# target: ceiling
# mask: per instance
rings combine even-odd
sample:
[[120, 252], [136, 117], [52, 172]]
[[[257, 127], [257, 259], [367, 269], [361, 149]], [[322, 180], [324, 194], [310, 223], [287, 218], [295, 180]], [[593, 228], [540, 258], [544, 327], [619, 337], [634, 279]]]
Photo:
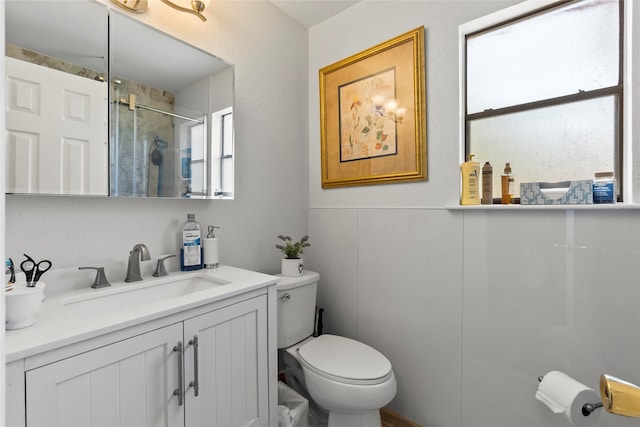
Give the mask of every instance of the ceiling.
[[271, 0], [275, 5], [306, 28], [309, 28], [331, 17], [360, 2], [360, 0]]

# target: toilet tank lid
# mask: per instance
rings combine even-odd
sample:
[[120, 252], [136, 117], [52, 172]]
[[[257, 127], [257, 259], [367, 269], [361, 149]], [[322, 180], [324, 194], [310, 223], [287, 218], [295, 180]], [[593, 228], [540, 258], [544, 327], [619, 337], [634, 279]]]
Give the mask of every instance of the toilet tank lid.
[[319, 274], [315, 272], [305, 270], [301, 276], [295, 277], [291, 277], [283, 276], [280, 274], [276, 275], [281, 278], [277, 285], [277, 291], [284, 290], [293, 288], [318, 282], [319, 278]]
[[373, 380], [387, 377], [392, 369], [390, 361], [381, 353], [375, 349], [363, 343], [344, 337], [325, 334], [302, 346], [299, 350], [299, 356], [308, 364], [314, 368], [335, 377], [351, 380]]

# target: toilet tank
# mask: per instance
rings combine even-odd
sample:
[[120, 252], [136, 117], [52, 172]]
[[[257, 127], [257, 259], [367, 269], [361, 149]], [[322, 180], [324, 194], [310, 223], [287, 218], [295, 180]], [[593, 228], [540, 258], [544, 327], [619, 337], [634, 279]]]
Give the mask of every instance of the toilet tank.
[[314, 330], [314, 326], [316, 306], [316, 301], [317, 283], [319, 279], [319, 274], [311, 271], [305, 271], [302, 276], [296, 277], [290, 277], [280, 276], [281, 279], [277, 286], [278, 307], [277, 311], [278, 323], [278, 348], [286, 348], [312, 335]]

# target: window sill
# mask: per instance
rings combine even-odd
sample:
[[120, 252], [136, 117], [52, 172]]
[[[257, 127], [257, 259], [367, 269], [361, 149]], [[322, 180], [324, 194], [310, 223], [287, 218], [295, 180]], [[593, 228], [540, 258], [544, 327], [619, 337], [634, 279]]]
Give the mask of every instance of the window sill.
[[447, 210], [640, 210], [640, 204], [628, 203], [618, 203], [614, 204], [593, 204], [571, 205], [528, 205], [512, 204], [504, 205], [500, 204], [486, 205], [463, 205], [447, 206]]

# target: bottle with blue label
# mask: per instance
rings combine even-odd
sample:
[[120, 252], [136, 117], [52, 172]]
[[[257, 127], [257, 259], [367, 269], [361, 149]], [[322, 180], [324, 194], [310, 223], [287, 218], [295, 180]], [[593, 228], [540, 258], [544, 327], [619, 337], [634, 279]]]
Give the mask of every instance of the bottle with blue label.
[[202, 263], [203, 259], [202, 254], [202, 249], [201, 226], [195, 219], [195, 214], [188, 214], [186, 222], [182, 224], [182, 246], [180, 250], [180, 266], [182, 271], [190, 271], [202, 269]]
[[16, 280], [15, 277], [15, 271], [13, 262], [11, 258], [7, 258], [5, 261], [5, 286], [6, 286], [5, 290], [10, 290], [13, 288], [10, 289], [10, 285], [14, 284]]
[[597, 172], [593, 181], [593, 204], [612, 204], [616, 203], [616, 180], [613, 172]]

